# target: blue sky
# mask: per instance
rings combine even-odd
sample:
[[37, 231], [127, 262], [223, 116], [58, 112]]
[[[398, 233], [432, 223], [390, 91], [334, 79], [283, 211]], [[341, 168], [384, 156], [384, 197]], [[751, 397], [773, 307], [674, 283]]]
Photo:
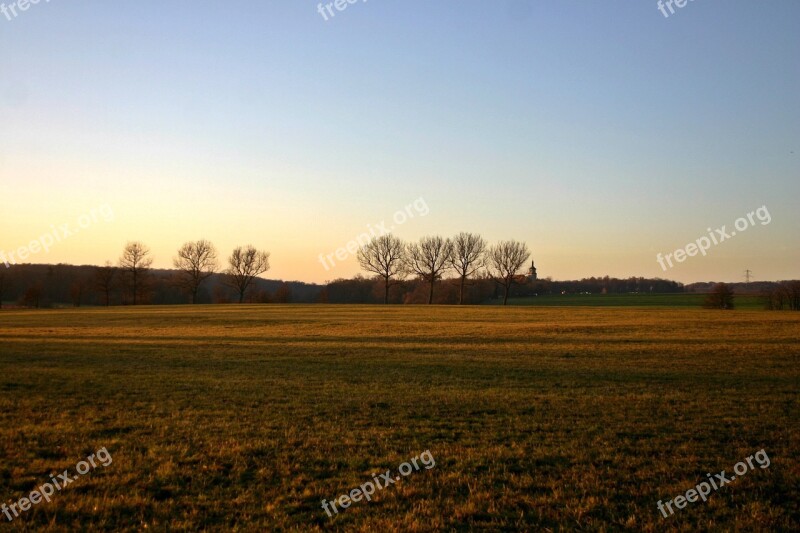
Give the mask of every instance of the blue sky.
[[[225, 255], [234, 245], [250, 243], [273, 252], [271, 277], [317, 281], [353, 275], [359, 269], [352, 258], [328, 272], [316, 260], [421, 196], [431, 210], [394, 230], [403, 238], [477, 230], [492, 241], [511, 238], [527, 241], [543, 275], [561, 279], [603, 274], [661, 276], [684, 281], [739, 280], [747, 267], [760, 279], [800, 278], [799, 212], [800, 136], [800, 3], [696, 0], [665, 19], [653, 1], [618, 2], [561, 1], [431, 2], [376, 0], [355, 3], [326, 22], [317, 11], [318, 2], [89, 2], [53, 0], [35, 5], [11, 21], [0, 15], [0, 187], [8, 205], [0, 215], [0, 249], [10, 250], [104, 202], [114, 207], [115, 219], [62, 244], [34, 262], [100, 263], [117, 258], [126, 240], [139, 239], [152, 246], [157, 266], [168, 266], [177, 247], [186, 240], [209, 237]], [[664, 273], [654, 255], [670, 252], [766, 204], [773, 219]]]

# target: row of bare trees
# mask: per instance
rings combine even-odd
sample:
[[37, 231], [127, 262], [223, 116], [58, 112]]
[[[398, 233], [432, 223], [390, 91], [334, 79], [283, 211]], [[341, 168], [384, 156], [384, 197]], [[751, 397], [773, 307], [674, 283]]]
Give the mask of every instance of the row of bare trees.
[[[800, 281], [786, 281], [777, 283], [771, 288], [762, 292], [761, 295], [767, 310], [800, 310]], [[707, 308], [720, 309], [734, 309], [734, 302], [735, 294], [732, 287], [724, 283], [717, 283], [705, 297], [703, 305]]]
[[[227, 268], [220, 270], [217, 250], [211, 242], [203, 239], [197, 241], [184, 243], [179, 249], [172, 263], [179, 273], [175, 283], [190, 296], [193, 304], [197, 301], [198, 292], [202, 284], [212, 275], [218, 273], [223, 274], [223, 282], [237, 291], [240, 304], [244, 301], [245, 294], [255, 278], [269, 270], [269, 252], [260, 251], [251, 245], [236, 247], [227, 260]], [[150, 248], [137, 240], [126, 244], [117, 266], [107, 262], [104, 266], [95, 268], [94, 281], [96, 289], [104, 295], [105, 305], [109, 306], [111, 294], [115, 286], [120, 285], [130, 291], [133, 306], [141, 302], [142, 296], [148, 285], [148, 280], [153, 261]]]
[[765, 299], [767, 309], [774, 310], [800, 310], [800, 281], [781, 282], [770, 291], [766, 291], [763, 295]]
[[491, 247], [479, 234], [461, 232], [452, 239], [439, 236], [422, 237], [418, 242], [406, 243], [392, 234], [383, 235], [371, 241], [359, 249], [357, 256], [361, 268], [383, 279], [385, 292], [384, 303], [388, 303], [390, 288], [409, 275], [416, 275], [429, 285], [429, 304], [433, 302], [436, 282], [452, 271], [459, 279], [459, 304], [463, 304], [465, 287], [469, 280], [483, 270], [504, 288], [504, 305], [507, 304], [509, 292], [513, 284], [519, 280], [520, 272], [531, 256], [526, 243], [512, 240], [499, 242]]

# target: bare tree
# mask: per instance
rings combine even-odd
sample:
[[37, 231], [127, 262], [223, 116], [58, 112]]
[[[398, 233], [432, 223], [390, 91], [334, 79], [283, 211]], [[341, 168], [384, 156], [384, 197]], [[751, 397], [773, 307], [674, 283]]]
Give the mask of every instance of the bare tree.
[[115, 280], [118, 270], [108, 260], [104, 266], [94, 268], [94, 284], [97, 291], [104, 295], [105, 303], [107, 307], [110, 305], [110, 294], [114, 287]]
[[767, 302], [767, 309], [774, 310], [780, 310], [784, 309], [795, 310], [800, 310], [800, 281], [795, 281], [791, 282], [781, 282], [766, 291], [765, 295]]
[[731, 287], [724, 283], [718, 283], [712, 287], [711, 292], [706, 295], [703, 304], [704, 307], [710, 309], [722, 309], [729, 310], [734, 309], [734, 292]]
[[75, 307], [79, 307], [82, 305], [86, 290], [87, 283], [85, 277], [81, 277], [73, 282], [70, 288], [70, 297], [72, 302]]
[[469, 233], [461, 232], [452, 240], [453, 244], [453, 248], [450, 260], [450, 265], [460, 278], [459, 304], [463, 304], [463, 297], [466, 280], [475, 274], [478, 270], [484, 266], [487, 245], [485, 240], [480, 235]]
[[206, 240], [199, 240], [195, 242], [186, 242], [178, 251], [178, 256], [173, 260], [174, 268], [181, 270], [178, 285], [191, 294], [192, 304], [196, 304], [198, 289], [203, 282], [218, 270], [217, 252], [212, 243]]
[[292, 299], [292, 291], [291, 287], [288, 283], [284, 282], [275, 290], [275, 302], [285, 304], [291, 303]]
[[5, 294], [5, 290], [7, 287], [7, 282], [6, 273], [2, 270], [2, 266], [0, 266], [0, 309], [2, 309], [3, 302], [3, 298]]
[[385, 294], [384, 303], [388, 305], [389, 295], [389, 290], [395, 278], [401, 278], [406, 274], [405, 263], [405, 246], [402, 240], [391, 234], [386, 234], [374, 239], [358, 250], [357, 256], [360, 266], [365, 270], [378, 275], [384, 280]]
[[530, 252], [524, 242], [511, 241], [503, 241], [490, 248], [488, 255], [488, 263], [489, 271], [495, 282], [501, 285], [505, 289], [504, 300], [504, 305], [507, 305], [508, 296], [511, 286], [515, 283], [520, 270], [524, 264], [526, 264], [530, 256]]
[[435, 282], [449, 269], [453, 246], [451, 241], [438, 236], [422, 237], [419, 242], [410, 244], [407, 248], [406, 259], [408, 270], [415, 273], [423, 280], [429, 284], [429, 299], [428, 304], [432, 304], [433, 300]]
[[227, 277], [226, 283], [238, 291], [239, 297], [239, 304], [243, 302], [246, 291], [254, 279], [270, 269], [269, 260], [270, 254], [267, 252], [260, 252], [251, 245], [244, 247], [237, 247], [232, 253], [228, 260], [229, 266], [225, 273]]
[[133, 305], [137, 305], [137, 298], [144, 289], [147, 275], [152, 264], [153, 260], [150, 256], [150, 249], [140, 242], [136, 241], [127, 244], [119, 261], [119, 267], [129, 282], [132, 289]]
[[788, 308], [796, 311], [800, 310], [800, 281], [783, 282], [781, 285], [784, 289], [784, 293], [788, 304]]
[[28, 288], [22, 296], [21, 303], [27, 307], [39, 308], [43, 291], [40, 283], [36, 283]]

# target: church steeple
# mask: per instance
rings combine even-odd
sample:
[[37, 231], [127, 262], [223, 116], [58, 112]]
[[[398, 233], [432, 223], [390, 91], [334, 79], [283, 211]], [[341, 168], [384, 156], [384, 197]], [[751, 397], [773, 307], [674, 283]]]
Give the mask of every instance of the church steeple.
[[531, 266], [529, 270], [529, 274], [528, 276], [530, 281], [535, 281], [538, 279], [537, 276], [537, 270], [535, 266], [535, 262], [533, 261], [532, 260]]

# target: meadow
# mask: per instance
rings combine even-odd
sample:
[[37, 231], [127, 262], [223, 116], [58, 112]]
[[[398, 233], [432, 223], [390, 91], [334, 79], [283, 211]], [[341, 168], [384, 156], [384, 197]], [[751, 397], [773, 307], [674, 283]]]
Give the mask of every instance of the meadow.
[[[10, 522], [0, 515], [2, 529], [14, 530], [453, 531], [597, 531], [800, 530], [800, 313], [740, 310], [731, 312], [653, 307], [484, 307], [242, 305], [53, 310], [3, 310], [0, 314], [0, 502], [11, 503], [103, 446], [114, 459]], [[770, 456], [770, 468], [757, 469], [664, 519], [655, 504], [672, 498], [762, 449]], [[436, 466], [416, 472], [330, 518], [321, 505], [428, 450]]]

